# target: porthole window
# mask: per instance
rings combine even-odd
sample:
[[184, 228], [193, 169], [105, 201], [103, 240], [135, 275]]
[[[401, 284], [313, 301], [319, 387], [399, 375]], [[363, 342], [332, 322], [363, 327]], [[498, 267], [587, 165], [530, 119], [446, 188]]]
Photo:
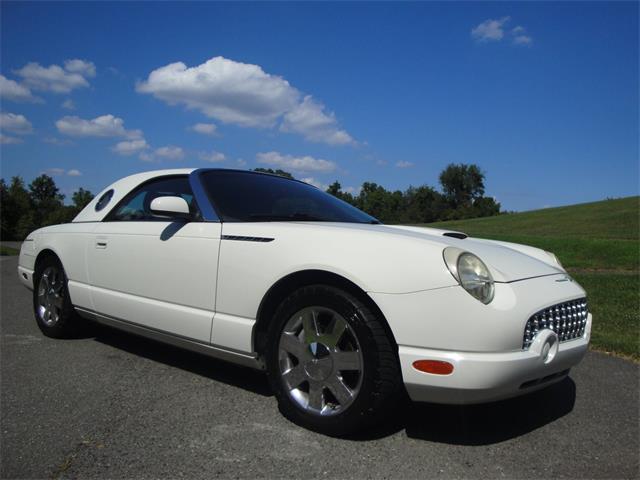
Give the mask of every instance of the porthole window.
[[95, 209], [98, 212], [104, 209], [110, 201], [113, 196], [115, 190], [111, 189], [110, 189], [102, 195], [96, 204]]

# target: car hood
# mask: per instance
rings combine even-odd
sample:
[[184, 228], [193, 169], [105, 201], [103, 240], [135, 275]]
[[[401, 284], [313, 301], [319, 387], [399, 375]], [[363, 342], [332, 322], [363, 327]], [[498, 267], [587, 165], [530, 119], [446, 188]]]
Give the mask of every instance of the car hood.
[[[495, 281], [504, 283], [543, 276], [566, 273], [564, 269], [556, 262], [554, 256], [543, 250], [533, 247], [505, 242], [468, 237], [460, 232], [421, 227], [336, 223], [322, 223], [324, 228], [334, 228], [343, 233], [350, 231], [362, 233], [367, 232], [373, 235], [396, 237], [398, 248], [402, 248], [401, 239], [423, 240], [426, 248], [445, 248], [449, 246], [458, 248], [475, 254], [487, 265]], [[388, 238], [392, 245], [396, 243], [394, 238]], [[319, 223], [307, 223], [313, 225], [317, 227]], [[463, 238], [455, 238], [452, 234]]]

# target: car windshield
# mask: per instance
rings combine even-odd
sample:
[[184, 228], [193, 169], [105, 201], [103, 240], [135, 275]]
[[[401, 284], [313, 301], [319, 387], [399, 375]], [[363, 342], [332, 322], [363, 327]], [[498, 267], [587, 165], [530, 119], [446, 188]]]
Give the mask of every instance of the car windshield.
[[222, 221], [227, 222], [305, 221], [379, 224], [379, 221], [345, 202], [308, 184], [273, 175], [237, 171], [211, 170], [202, 173], [203, 184]]

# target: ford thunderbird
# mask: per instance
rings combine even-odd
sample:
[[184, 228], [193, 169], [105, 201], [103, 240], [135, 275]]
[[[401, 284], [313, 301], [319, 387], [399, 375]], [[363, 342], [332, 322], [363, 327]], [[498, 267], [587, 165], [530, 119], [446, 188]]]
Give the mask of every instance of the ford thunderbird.
[[488, 402], [531, 392], [564, 379], [587, 351], [592, 321], [584, 290], [569, 276], [553, 253], [523, 245], [472, 238], [460, 232], [386, 224], [304, 182], [262, 173], [220, 169], [178, 169], [142, 173], [123, 178], [104, 189], [70, 223], [42, 228], [30, 234], [20, 250], [18, 277], [33, 292], [34, 317], [43, 334], [57, 339], [71, 336], [95, 322], [265, 371], [284, 415], [301, 426], [334, 435], [355, 431], [375, 422], [405, 391], [413, 401], [456, 404]]

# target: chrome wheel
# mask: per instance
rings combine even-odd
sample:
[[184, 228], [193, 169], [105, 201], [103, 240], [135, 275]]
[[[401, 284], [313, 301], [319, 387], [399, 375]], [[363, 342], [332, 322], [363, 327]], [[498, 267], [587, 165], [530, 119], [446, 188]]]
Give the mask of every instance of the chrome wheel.
[[343, 411], [356, 399], [362, 383], [363, 369], [363, 358], [358, 340], [353, 330], [342, 316], [329, 308], [315, 306], [305, 308], [293, 315], [287, 322], [280, 336], [278, 353], [280, 376], [286, 392], [293, 402], [307, 412], [323, 416], [334, 415]]
[[53, 326], [58, 322], [62, 314], [64, 299], [64, 278], [60, 269], [49, 265], [43, 272], [38, 283], [37, 298], [37, 314], [44, 324], [48, 326]]

